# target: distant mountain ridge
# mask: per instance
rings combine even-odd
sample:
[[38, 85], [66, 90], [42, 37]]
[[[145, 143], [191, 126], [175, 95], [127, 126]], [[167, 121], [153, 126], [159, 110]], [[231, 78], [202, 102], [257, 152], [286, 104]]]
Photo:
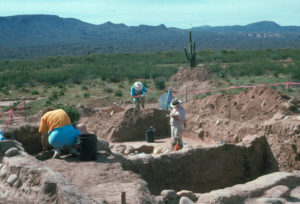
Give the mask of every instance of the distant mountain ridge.
[[88, 23], [72, 18], [63, 18], [53, 15], [17, 15], [19, 16], [0, 17], [0, 59], [11, 58], [20, 58], [37, 57], [59, 55], [78, 55], [92, 53], [139, 52], [152, 51], [170, 51], [176, 50], [182, 51], [183, 47], [187, 45], [189, 29], [193, 31], [193, 39], [196, 41], [197, 49], [253, 49], [276, 48], [291, 47], [300, 48], [300, 26], [282, 26], [270, 21], [265, 21], [249, 24], [245, 26], [206, 26], [194, 27], [190, 29], [168, 28], [163, 24], [156, 26], [141, 25], [137, 26], [128, 26], [124, 24], [116, 24], [109, 22], [98, 25]]
[[267, 32], [276, 33], [281, 32], [279, 33], [292, 32], [300, 32], [300, 26], [281, 26], [274, 22], [270, 21], [262, 21], [260, 22], [253, 23], [243, 26], [238, 25], [234, 26], [219, 26], [213, 27], [208, 25], [204, 26], [197, 27], [193, 27], [192, 30], [202, 30], [220, 32], [225, 32], [223, 31], [232, 32], [260, 32], [258, 33]]

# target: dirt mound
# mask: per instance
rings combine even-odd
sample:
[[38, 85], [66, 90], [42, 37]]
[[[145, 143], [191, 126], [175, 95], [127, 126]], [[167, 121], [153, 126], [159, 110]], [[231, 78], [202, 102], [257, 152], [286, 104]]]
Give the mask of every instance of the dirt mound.
[[286, 102], [286, 98], [285, 98], [278, 92], [274, 90], [266, 88], [253, 88], [239, 94], [235, 95], [215, 94], [217, 95], [209, 96], [202, 100], [195, 100], [190, 102], [185, 105], [188, 113], [196, 114], [204, 117], [213, 115], [222, 118], [226, 118], [237, 121], [241, 120], [248, 120], [269, 118], [279, 109], [283, 102]]
[[188, 81], [205, 81], [209, 79], [210, 77], [210, 73], [208, 69], [204, 68], [198, 69], [200, 68], [189, 69], [191, 68], [181, 68], [176, 74], [171, 77], [171, 80], [187, 82]]
[[156, 130], [156, 136], [165, 136], [169, 135], [169, 129], [168, 118], [165, 116], [169, 113], [167, 111], [156, 109], [149, 109], [139, 110], [132, 108], [124, 108], [116, 106], [110, 106], [112, 107], [102, 109], [97, 112], [89, 121], [87, 125], [89, 132], [93, 132], [97, 134], [98, 137], [104, 138], [112, 142], [118, 142], [134, 140], [145, 140], [145, 131], [152, 125]]
[[280, 170], [291, 171], [300, 168], [300, 150], [294, 147], [300, 146], [300, 133], [300, 125], [298, 128], [295, 118], [297, 114], [297, 106], [294, 112], [288, 109], [288, 105], [291, 100], [277, 91], [265, 87], [251, 89], [236, 95], [230, 95], [219, 94], [207, 97], [202, 100], [196, 100], [183, 104], [187, 111], [187, 126], [184, 131], [184, 136], [199, 138], [207, 143], [236, 143], [242, 140], [246, 135], [261, 134], [266, 135], [273, 153], [279, 164]]
[[235, 135], [239, 137], [239, 139], [248, 134], [257, 134], [258, 126], [264, 121], [273, 117], [273, 115], [279, 111], [284, 112], [284, 104], [287, 100], [278, 92], [274, 90], [266, 88], [254, 88], [236, 95], [230, 95], [220, 94], [209, 96], [202, 100], [194, 100], [184, 104], [187, 112], [187, 127], [185, 130], [185, 135], [192, 136], [204, 136], [209, 140], [220, 141], [225, 140], [232, 141]]

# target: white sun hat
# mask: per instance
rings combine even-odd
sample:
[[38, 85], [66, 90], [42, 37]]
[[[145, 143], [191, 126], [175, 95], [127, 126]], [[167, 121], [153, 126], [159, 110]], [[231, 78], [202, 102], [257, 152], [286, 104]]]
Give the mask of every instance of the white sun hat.
[[133, 85], [136, 90], [139, 91], [142, 89], [143, 85], [141, 82], [135, 82], [134, 85]]
[[173, 109], [175, 107], [182, 103], [182, 101], [175, 98], [176, 99], [173, 99], [170, 105]]

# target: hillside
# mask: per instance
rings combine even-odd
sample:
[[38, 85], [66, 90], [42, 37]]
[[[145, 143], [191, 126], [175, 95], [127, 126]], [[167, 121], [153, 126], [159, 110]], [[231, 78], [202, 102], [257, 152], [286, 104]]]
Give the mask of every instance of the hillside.
[[[140, 52], [147, 52], [183, 50], [187, 43], [188, 29], [168, 28], [164, 25], [152, 26], [145, 25], [135, 26], [127, 26], [123, 24], [116, 24], [109, 22], [99, 25], [89, 24], [73, 18], [61, 18], [57, 16], [49, 15], [18, 15], [20, 16], [0, 17], [0, 59], [15, 58], [26, 58], [63, 55], [78, 55], [94, 53]], [[282, 48], [289, 47], [300, 48], [300, 26], [281, 26], [273, 22], [264, 21], [242, 26], [222, 26], [214, 27], [206, 26], [191, 28], [193, 31], [193, 38], [196, 42], [198, 49], [251, 49]]]

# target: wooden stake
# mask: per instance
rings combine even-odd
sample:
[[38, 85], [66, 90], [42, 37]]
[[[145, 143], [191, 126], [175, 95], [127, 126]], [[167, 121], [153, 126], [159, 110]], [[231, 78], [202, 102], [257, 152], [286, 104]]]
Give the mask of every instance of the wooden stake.
[[121, 204], [126, 204], [126, 192], [122, 192], [121, 195]]

